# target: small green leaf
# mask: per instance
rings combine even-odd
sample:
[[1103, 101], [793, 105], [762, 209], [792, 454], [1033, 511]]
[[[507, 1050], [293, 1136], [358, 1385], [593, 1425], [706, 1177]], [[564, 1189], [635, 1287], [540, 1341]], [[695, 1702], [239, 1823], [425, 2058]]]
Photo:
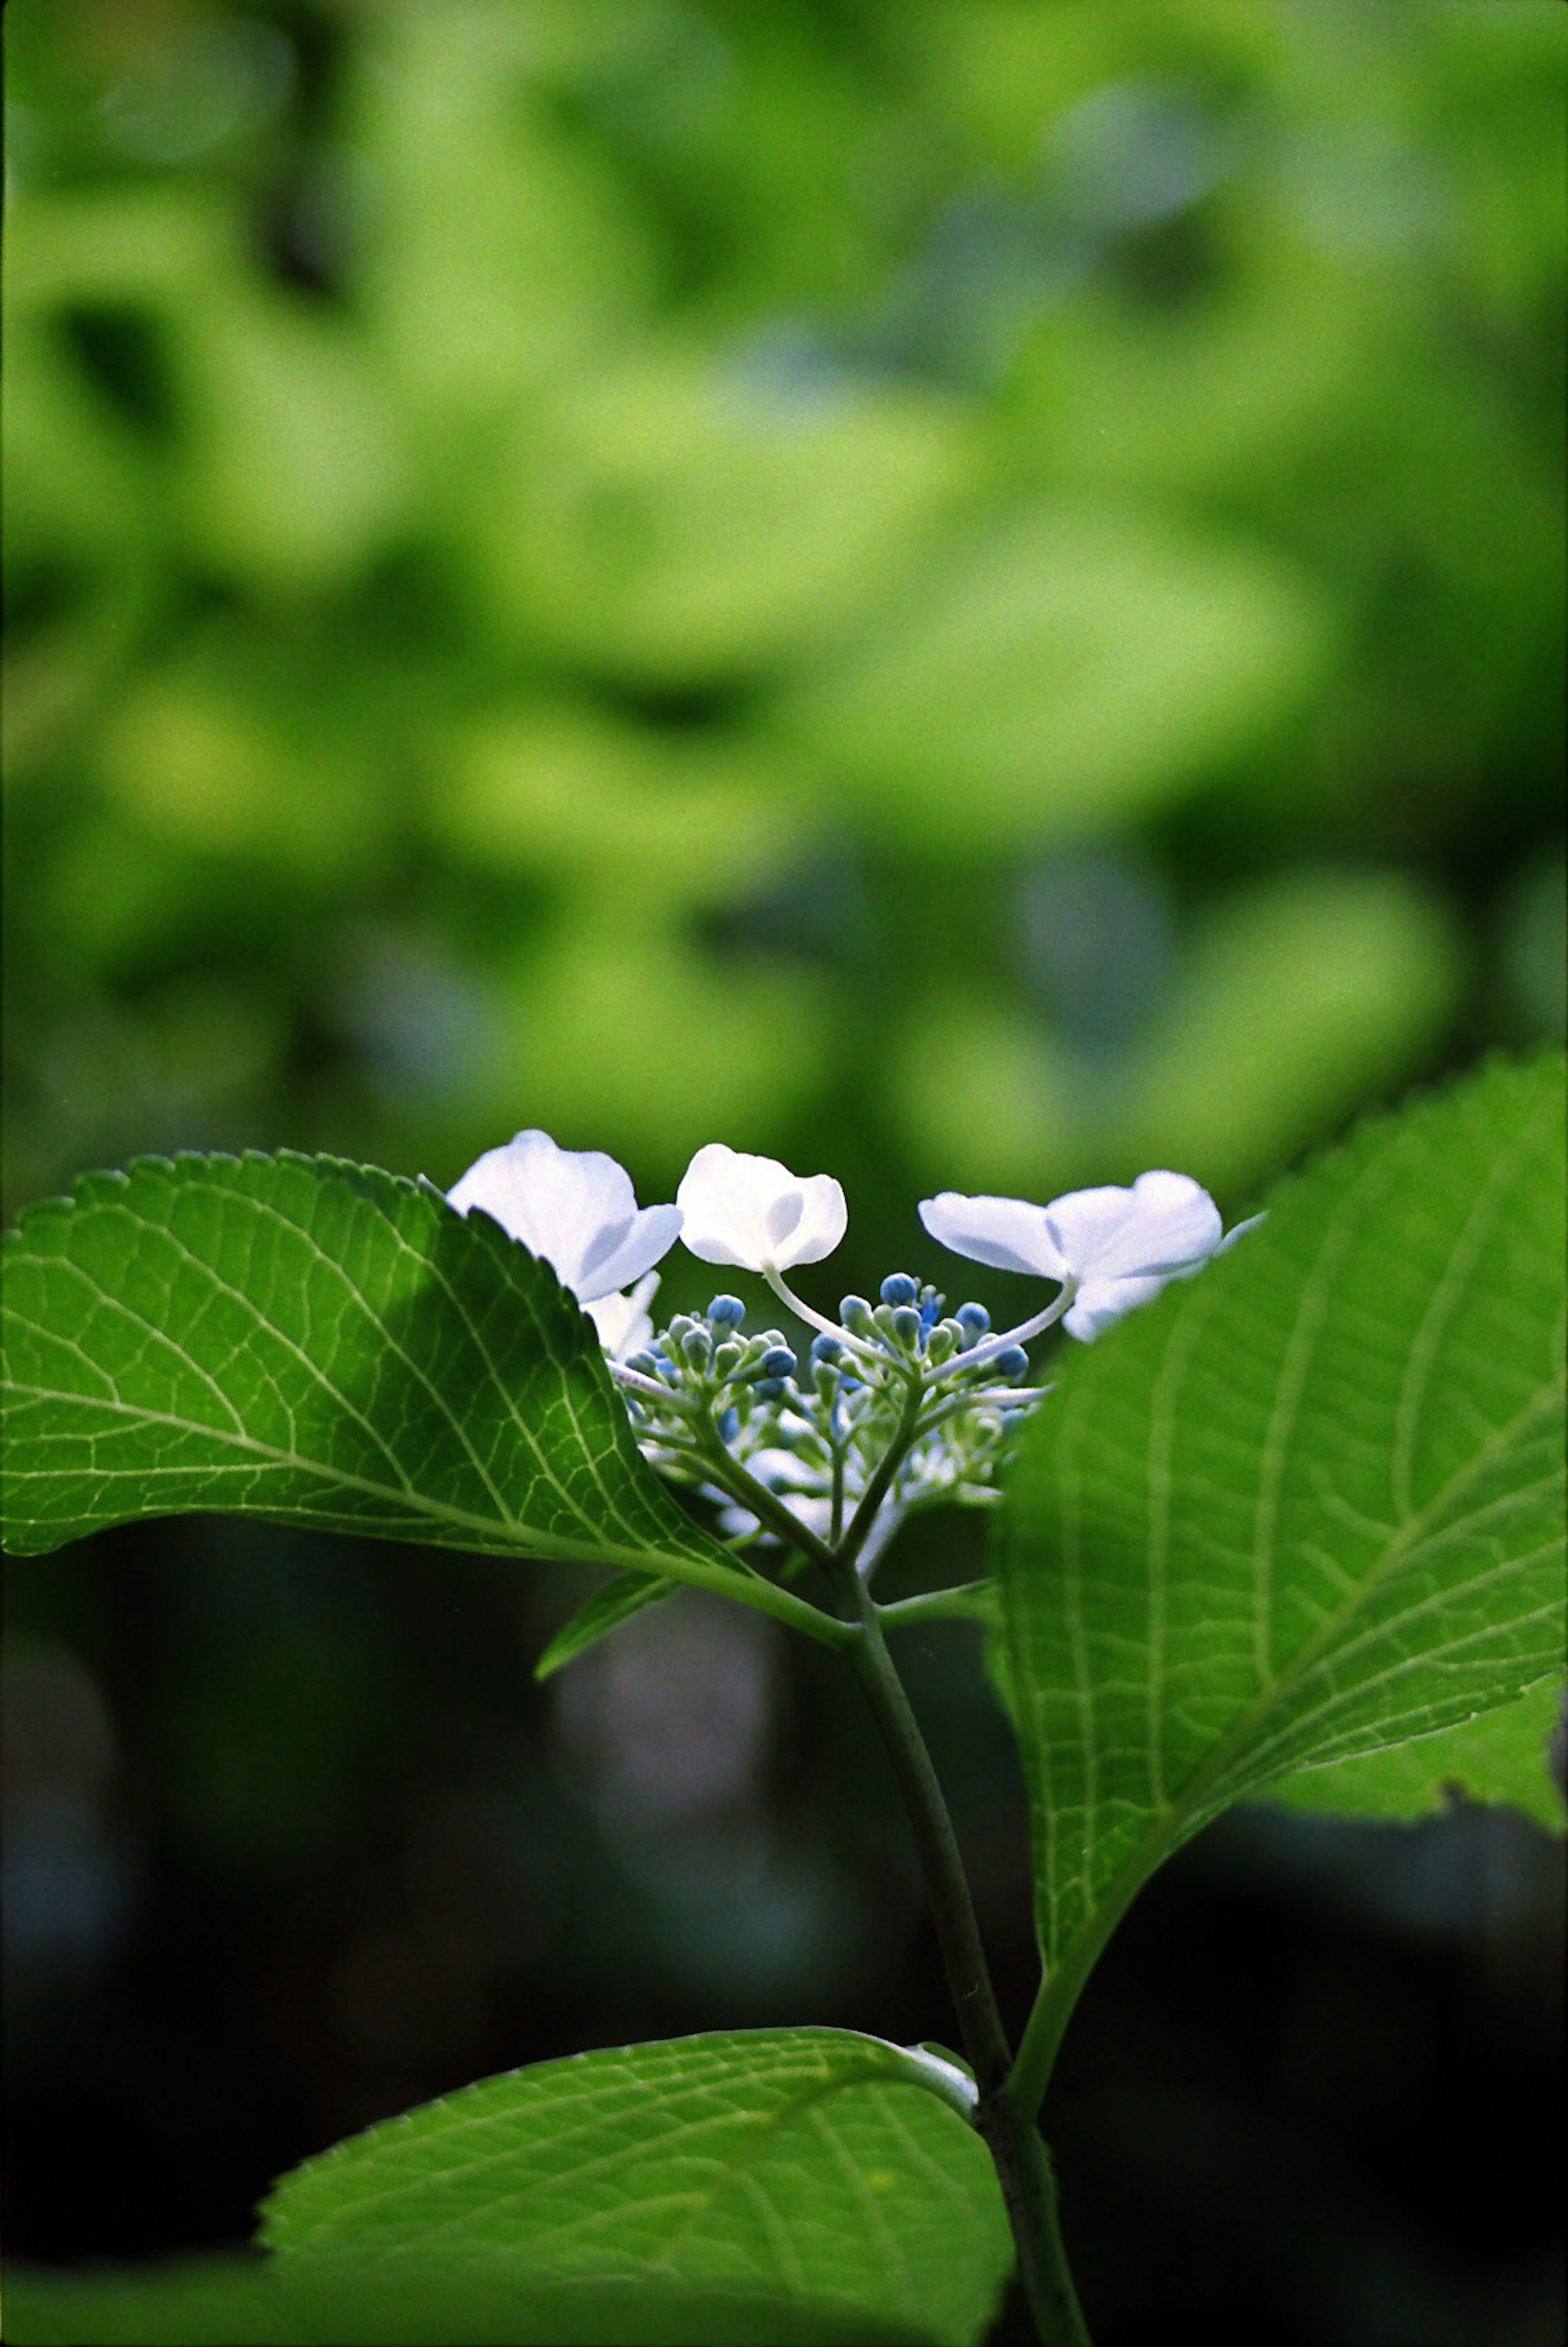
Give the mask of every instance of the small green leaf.
[[118, 2270], [68, 2272], [10, 2266], [5, 2274], [6, 2339], [15, 2347], [932, 2347], [933, 2334], [921, 2326], [884, 2323], [845, 2309], [808, 2307], [738, 2293], [689, 2289], [658, 2280], [537, 2283], [506, 2270], [399, 2262], [396, 2269], [350, 2259], [215, 2260]]
[[1494, 1063], [1449, 1091], [1360, 1127], [1348, 1143], [1279, 1188], [1266, 1223], [1224, 1257], [1061, 1363], [1058, 1390], [1024, 1435], [997, 1542], [1009, 1687], [1031, 1787], [1041, 1938], [1065, 2000], [1136, 1887], [1172, 1848], [1233, 1801], [1339, 1762], [1390, 1798], [1396, 1771], [1359, 1758], [1448, 1732], [1472, 1759], [1486, 1743], [1476, 1719], [1562, 1669], [1563, 1064], [1555, 1055], [1521, 1066]]
[[626, 1573], [596, 1591], [551, 1639], [534, 1665], [535, 1681], [543, 1683], [568, 1662], [638, 1612], [670, 1596], [677, 1584], [672, 1578]]
[[496, 1553], [586, 1559], [752, 1594], [729, 1553], [684, 1515], [640, 1457], [591, 1325], [549, 1268], [484, 1216], [459, 1216], [430, 1185], [334, 1160], [282, 1154], [141, 1160], [127, 1173], [87, 1175], [68, 1197], [35, 1205], [5, 1239], [5, 1545], [16, 1554], [45, 1552], [107, 1524], [193, 1510], [232, 1512], [321, 1528]]
[[1409, 1819], [1451, 1808], [1456, 1802], [1514, 1807], [1553, 1833], [1564, 1830], [1564, 1798], [1549, 1768], [1549, 1748], [1563, 1715], [1562, 1691], [1556, 1681], [1549, 1678], [1525, 1695], [1438, 1733], [1304, 1772], [1268, 1788], [1265, 1799], [1291, 1808], [1373, 1819]]
[[993, 2171], [981, 2139], [954, 2107], [970, 2091], [961, 2075], [932, 2056], [845, 2031], [804, 2029], [707, 2036], [596, 2052], [488, 2079], [341, 2144], [282, 2180], [262, 2211], [265, 2242], [296, 2262], [341, 2254], [416, 2263], [433, 2255], [519, 2270], [533, 2282], [655, 2280], [684, 2288], [762, 2292], [805, 2311], [831, 2309], [962, 2347], [983, 2334], [1011, 2263], [1010, 2234]]

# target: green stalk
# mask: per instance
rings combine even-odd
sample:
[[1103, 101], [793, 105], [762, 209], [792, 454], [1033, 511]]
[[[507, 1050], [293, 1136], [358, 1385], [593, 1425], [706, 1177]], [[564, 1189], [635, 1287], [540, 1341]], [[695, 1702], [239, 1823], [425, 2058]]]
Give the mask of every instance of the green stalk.
[[1139, 1877], [1120, 1898], [1105, 1900], [1090, 1927], [1080, 1932], [1067, 1949], [1063, 1960], [1044, 1980], [1028, 2019], [1008, 2088], [1008, 2099], [1021, 2119], [1033, 2120], [1043, 2101], [1065, 2028], [1086, 1981], [1113, 1931], [1142, 1882]]
[[925, 1880], [942, 1962], [979, 2096], [974, 2120], [995, 2166], [1016, 2249], [1020, 2278], [1042, 2347], [1091, 2347], [1062, 2244], [1050, 2159], [1031, 2113], [1022, 2112], [1006, 2092], [1013, 2059], [996, 2001], [951, 1815], [917, 1720], [887, 1646], [874, 1603], [848, 1559], [840, 1559], [840, 1603], [853, 1598], [862, 1634], [848, 1653], [871, 1708], [903, 1799]]
[[983, 1580], [880, 1604], [876, 1611], [885, 1629], [937, 1619], [974, 1619], [989, 1624], [995, 1620], [997, 1608], [993, 1583]]

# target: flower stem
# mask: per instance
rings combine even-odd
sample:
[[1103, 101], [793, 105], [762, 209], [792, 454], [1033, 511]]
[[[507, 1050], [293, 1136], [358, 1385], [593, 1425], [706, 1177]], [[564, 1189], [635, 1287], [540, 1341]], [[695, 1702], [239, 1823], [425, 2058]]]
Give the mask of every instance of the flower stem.
[[833, 1563], [832, 1553], [777, 1493], [751, 1475], [722, 1441], [709, 1414], [700, 1439], [694, 1447], [713, 1480], [785, 1542], [797, 1548], [812, 1563], [826, 1569]]
[[896, 1475], [915, 1437], [920, 1417], [921, 1389], [917, 1376], [909, 1385], [897, 1429], [881, 1461], [867, 1482], [837, 1552], [852, 1562], [860, 1556]]
[[848, 1651], [894, 1770], [921, 1863], [943, 1965], [979, 2096], [973, 2121], [993, 2160], [1014, 2239], [1022, 2284], [1043, 2347], [1090, 2347], [1062, 2245], [1049, 2157], [1031, 2114], [1022, 2113], [1005, 2092], [1013, 2058], [996, 2000], [951, 1816], [921, 1733], [884, 1639], [877, 1610], [859, 1575], [842, 1573], [840, 1600], [853, 1598], [862, 1635]]
[[947, 1361], [924, 1371], [926, 1383], [934, 1383], [955, 1369], [970, 1369], [992, 1360], [1003, 1352], [1026, 1344], [1061, 1318], [1071, 1307], [1076, 1294], [1078, 1281], [1069, 1278], [1064, 1282], [1055, 1298], [1040, 1312], [1012, 1328], [989, 1336], [964, 1351], [950, 1357]]
[[762, 1276], [772, 1291], [796, 1316], [822, 1334], [832, 1337], [874, 1369], [885, 1367], [885, 1357], [877, 1346], [857, 1337], [846, 1328], [818, 1312], [797, 1295], [776, 1267], [769, 1264], [762, 1266]]

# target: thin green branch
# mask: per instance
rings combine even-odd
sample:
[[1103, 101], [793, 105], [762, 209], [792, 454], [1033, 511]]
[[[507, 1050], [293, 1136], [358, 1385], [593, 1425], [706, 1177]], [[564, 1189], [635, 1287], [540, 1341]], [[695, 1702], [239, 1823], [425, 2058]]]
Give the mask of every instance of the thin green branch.
[[886, 1645], [877, 1609], [863, 1583], [839, 1561], [846, 1597], [851, 1583], [860, 1616], [860, 1635], [849, 1651], [898, 1781], [926, 1881], [937, 1937], [966, 2053], [975, 2075], [979, 2096], [972, 2120], [993, 2157], [1017, 2251], [1020, 2278], [1043, 2347], [1090, 2347], [1061, 2239], [1050, 2161], [1032, 2116], [1022, 2115], [1006, 2093], [1011, 2057], [950, 1812], [917, 1721]]
[[864, 1543], [897, 1472], [914, 1439], [921, 1410], [921, 1389], [917, 1376], [910, 1384], [897, 1427], [888, 1447], [863, 1491], [836, 1554], [852, 1563]]
[[985, 1579], [878, 1604], [877, 1611], [884, 1628], [907, 1626], [927, 1621], [944, 1619], [971, 1619], [989, 1623], [996, 1617], [998, 1601], [994, 1584]]

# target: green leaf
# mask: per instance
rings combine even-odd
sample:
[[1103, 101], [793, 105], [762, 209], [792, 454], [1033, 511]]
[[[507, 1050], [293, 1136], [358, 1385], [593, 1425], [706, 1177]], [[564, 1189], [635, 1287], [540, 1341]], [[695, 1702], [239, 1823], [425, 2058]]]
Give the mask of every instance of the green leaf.
[[141, 1160], [127, 1173], [87, 1175], [69, 1197], [33, 1206], [5, 1241], [5, 1546], [34, 1554], [116, 1522], [195, 1510], [230, 1512], [324, 1529], [498, 1553], [604, 1562], [722, 1590], [812, 1626], [823, 1617], [746, 1572], [681, 1511], [640, 1457], [591, 1324], [547, 1267], [484, 1215], [459, 1216], [431, 1185], [338, 1161], [288, 1153]]
[[1527, 1694], [1443, 1731], [1306, 1771], [1268, 1788], [1265, 1799], [1291, 1808], [1383, 1819], [1412, 1819], [1450, 1809], [1456, 1803], [1512, 1806], [1554, 1833], [1564, 1830], [1564, 1797], [1547, 1763], [1551, 1743], [1563, 1715], [1562, 1689], [1549, 1678]]
[[66, 2273], [11, 2265], [5, 2274], [6, 2338], [16, 2347], [930, 2347], [934, 2334], [921, 2326], [886, 2324], [840, 2308], [823, 2309], [653, 2281], [537, 2283], [506, 2271], [402, 2263], [390, 2275], [383, 2264], [336, 2258], [304, 2260], [216, 2259], [142, 2269]]
[[1560, 1670], [1563, 1649], [1563, 1063], [1556, 1056], [1521, 1066], [1494, 1063], [1445, 1092], [1373, 1122], [1276, 1194], [1268, 1221], [1225, 1255], [1060, 1364], [1059, 1389], [1025, 1433], [998, 1531], [1006, 1668], [1029, 1780], [1036, 1849], [1038, 1929], [1064, 2008], [1126, 1901], [1167, 1852], [1229, 1804], [1312, 1768], [1459, 1727]]
[[972, 2094], [967, 2081], [937, 2058], [846, 2031], [807, 2029], [714, 2035], [595, 2052], [488, 2079], [341, 2144], [282, 2180], [262, 2212], [265, 2242], [294, 2260], [347, 2254], [417, 2262], [433, 2255], [519, 2268], [532, 2282], [654, 2280], [685, 2288], [761, 2291], [804, 2309], [834, 2307], [959, 2346], [982, 2335], [1012, 2261], [1008, 2226], [988, 2154], [956, 2106]]
[[535, 1681], [543, 1683], [569, 1661], [638, 1612], [671, 1595], [677, 1584], [672, 1578], [626, 1573], [596, 1591], [551, 1639], [534, 1665]]

